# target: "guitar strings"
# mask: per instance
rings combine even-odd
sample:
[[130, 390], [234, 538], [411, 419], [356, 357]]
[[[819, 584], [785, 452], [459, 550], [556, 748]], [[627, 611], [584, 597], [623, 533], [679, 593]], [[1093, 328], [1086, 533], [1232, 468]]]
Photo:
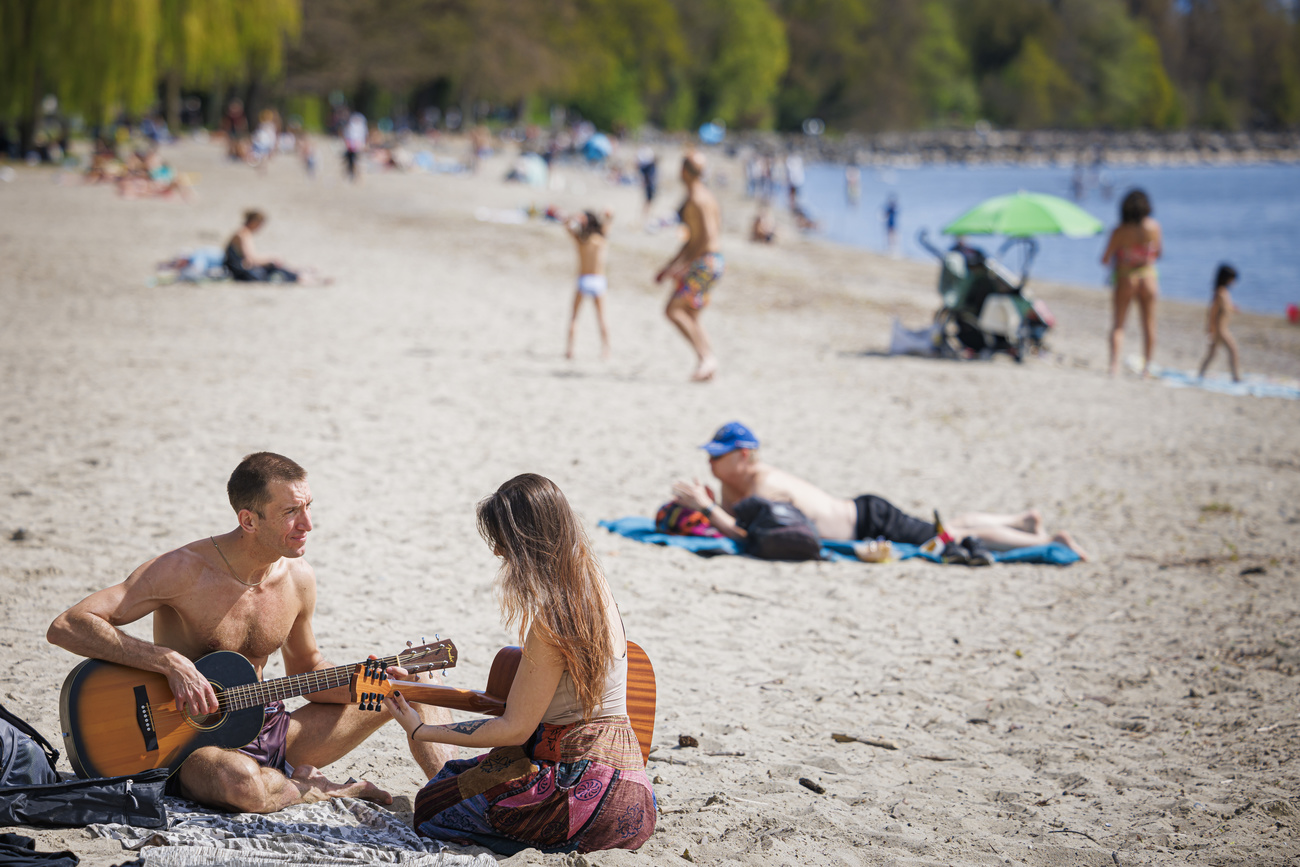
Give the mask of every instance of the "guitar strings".
[[[350, 682], [353, 673], [359, 665], [374, 663], [383, 667], [398, 666], [429, 653], [412, 654], [403, 661], [401, 652], [393, 656], [318, 671], [308, 672], [276, 679], [272, 681], [243, 684], [224, 690], [218, 695], [217, 710], [203, 716], [212, 716], [250, 708], [268, 702], [257, 696], [264, 695], [268, 700], [273, 693], [281, 689], [277, 684], [292, 680], [297, 681], [289, 692], [278, 698], [286, 698], [340, 687]], [[173, 716], [179, 716], [189, 719], [196, 715], [176, 709], [160, 709], [159, 705], [149, 704], [155, 720], [166, 720]], [[298, 691], [296, 687], [307, 682], [327, 680], [346, 673], [346, 680], [333, 686], [322, 686], [315, 689]]]

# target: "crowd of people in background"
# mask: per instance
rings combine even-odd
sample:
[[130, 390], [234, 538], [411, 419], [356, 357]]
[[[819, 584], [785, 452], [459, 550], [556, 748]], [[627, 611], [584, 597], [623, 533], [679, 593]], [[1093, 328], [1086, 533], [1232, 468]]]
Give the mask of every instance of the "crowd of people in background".
[[[564, 159], [601, 171], [610, 185], [639, 185], [643, 193], [642, 218], [648, 232], [672, 226], [683, 234], [683, 245], [653, 278], [674, 284], [664, 313], [696, 354], [692, 380], [706, 382], [715, 376], [719, 363], [701, 316], [725, 267], [720, 244], [720, 209], [704, 175], [703, 153], [689, 151], [680, 176], [687, 192], [679, 211], [669, 219], [652, 215], [660, 185], [659, 156], [651, 143], [620, 155], [619, 144], [587, 122], [547, 129], [532, 124], [497, 135], [481, 124], [464, 124], [458, 113], [427, 109], [414, 125], [409, 118], [371, 123], [362, 112], [339, 103], [328, 118], [328, 131], [336, 135], [341, 177], [358, 184], [368, 171], [477, 171], [483, 161], [513, 140], [520, 152], [506, 178], [534, 186], [551, 187], [551, 168]], [[1142, 375], [1151, 373], [1157, 340], [1158, 261], [1163, 251], [1162, 231], [1145, 191], [1134, 189], [1123, 196], [1119, 219], [1101, 260], [1111, 273], [1113, 314], [1109, 338], [1109, 371], [1115, 376], [1121, 365], [1128, 310], [1137, 304], [1143, 344]], [[188, 201], [194, 195], [193, 175], [175, 170], [161, 154], [160, 146], [175, 139], [163, 118], [150, 114], [134, 125], [124, 122], [97, 131], [83, 171], [74, 177], [84, 184], [111, 184], [123, 198], [172, 197]], [[782, 235], [778, 204], [784, 197], [789, 224], [798, 232], [813, 232], [820, 226], [803, 199], [807, 178], [803, 155], [791, 147], [783, 151], [746, 147], [735, 154], [743, 167], [746, 196], [757, 202], [746, 236], [752, 243], [775, 244]], [[253, 122], [239, 98], [227, 102], [215, 132], [229, 159], [263, 171], [277, 157], [296, 157], [308, 178], [315, 178], [320, 168], [317, 147], [297, 116], [285, 120], [274, 106], [261, 109]], [[603, 358], [611, 353], [605, 279], [607, 236], [613, 213], [590, 210], [568, 218], [558, 215], [578, 246], [579, 270], [565, 346], [565, 357], [573, 358], [579, 313], [589, 298], [596, 313]], [[266, 220], [261, 213], [250, 223], [247, 218], [214, 265], [202, 250], [170, 261], [187, 263], [177, 273], [224, 273], [235, 280], [296, 283], [319, 281], [310, 271], [303, 273], [252, 253], [252, 236]], [[1227, 326], [1235, 309], [1230, 292], [1238, 273], [1226, 264], [1217, 271], [1206, 327], [1208, 346], [1198, 374], [1205, 377], [1220, 345], [1226, 350], [1233, 381], [1241, 380], [1239, 347]], [[407, 137], [418, 128], [437, 142], [440, 120], [466, 134], [463, 159], [442, 159], [426, 148], [412, 147]], [[73, 163], [70, 123], [42, 126], [33, 160]], [[897, 193], [890, 191], [880, 211], [884, 248], [892, 257], [899, 254], [900, 203]], [[844, 197], [849, 207], [857, 207], [862, 197], [862, 170], [852, 163], [844, 168]], [[186, 100], [184, 116], [196, 128], [202, 117], [198, 105]], [[1073, 180], [1077, 198], [1081, 172]]]

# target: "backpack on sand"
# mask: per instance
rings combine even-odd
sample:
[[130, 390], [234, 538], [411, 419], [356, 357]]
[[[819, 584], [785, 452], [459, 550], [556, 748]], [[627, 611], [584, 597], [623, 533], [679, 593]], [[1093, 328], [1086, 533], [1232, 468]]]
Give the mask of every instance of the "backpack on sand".
[[133, 775], [109, 778], [61, 780], [55, 769], [59, 754], [42, 735], [29, 724], [0, 705], [0, 825], [75, 826], [104, 823], [118, 823], [159, 829], [167, 825], [166, 811], [162, 803], [163, 791], [168, 775], [166, 767]]
[[733, 513], [737, 526], [747, 531], [747, 536], [744, 543], [745, 553], [764, 559], [793, 561], [820, 560], [820, 538], [814, 525], [802, 512], [789, 503], [772, 501], [752, 496], [735, 504]]

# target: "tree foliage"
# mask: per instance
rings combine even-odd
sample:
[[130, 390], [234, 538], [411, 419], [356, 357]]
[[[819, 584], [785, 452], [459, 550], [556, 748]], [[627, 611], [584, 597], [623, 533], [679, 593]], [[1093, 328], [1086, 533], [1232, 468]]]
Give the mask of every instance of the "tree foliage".
[[0, 120], [20, 119], [29, 128], [45, 93], [95, 122], [119, 110], [139, 112], [154, 102], [161, 86], [170, 115], [177, 115], [182, 87], [219, 93], [249, 83], [257, 93], [278, 79], [275, 95], [302, 103], [339, 90], [364, 108], [439, 106], [475, 117], [484, 106], [508, 107], [537, 118], [554, 105], [569, 106], [606, 129], [648, 123], [679, 130], [716, 118], [736, 127], [798, 129], [807, 118], [820, 117], [834, 130], [874, 130], [969, 125], [982, 118], [1014, 128], [1289, 128], [1300, 124], [1300, 4], [1294, 0], [526, 0], [150, 0], [0, 0]]

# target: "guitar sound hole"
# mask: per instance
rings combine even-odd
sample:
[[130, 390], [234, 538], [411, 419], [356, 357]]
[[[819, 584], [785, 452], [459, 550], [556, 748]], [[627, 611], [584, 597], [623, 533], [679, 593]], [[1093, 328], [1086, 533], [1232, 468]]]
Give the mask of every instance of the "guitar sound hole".
[[[209, 729], [214, 728], [219, 725], [224, 720], [226, 713], [219, 711], [211, 714], [191, 714], [187, 713], [186, 717], [189, 724], [198, 729]], [[213, 685], [218, 701], [222, 699], [223, 690], [214, 683]]]

